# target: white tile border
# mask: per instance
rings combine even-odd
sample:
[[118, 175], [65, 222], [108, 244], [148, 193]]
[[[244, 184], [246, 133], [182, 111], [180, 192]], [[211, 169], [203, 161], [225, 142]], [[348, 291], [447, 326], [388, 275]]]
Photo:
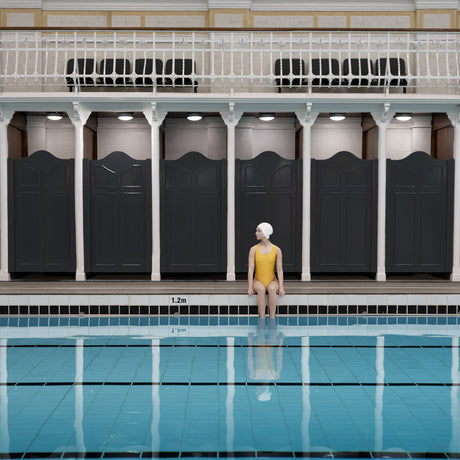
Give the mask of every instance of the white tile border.
[[[240, 294], [224, 294], [170, 295], [166, 294], [150, 295], [56, 295], [18, 295], [0, 295], [0, 306], [16, 306], [27, 305], [46, 306], [50, 305], [75, 306], [99, 305], [142, 306], [162, 306], [179, 305], [172, 301], [175, 296], [187, 299], [185, 305], [209, 305], [226, 306], [235, 305], [248, 306], [257, 305], [257, 297]], [[421, 306], [444, 305], [460, 305], [460, 294], [419, 294], [361, 295], [351, 295], [291, 294], [279, 298], [278, 305], [283, 306], [292, 306], [305, 305], [309, 306], [366, 305], [417, 305]]]

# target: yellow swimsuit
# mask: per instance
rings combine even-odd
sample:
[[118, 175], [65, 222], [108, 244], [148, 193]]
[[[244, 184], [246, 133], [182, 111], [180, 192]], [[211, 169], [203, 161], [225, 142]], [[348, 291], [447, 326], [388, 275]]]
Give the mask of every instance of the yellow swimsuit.
[[261, 253], [257, 244], [255, 254], [255, 275], [256, 279], [262, 282], [266, 287], [275, 277], [275, 270], [274, 270], [276, 258], [276, 247], [277, 246], [273, 245], [272, 250], [266, 255]]

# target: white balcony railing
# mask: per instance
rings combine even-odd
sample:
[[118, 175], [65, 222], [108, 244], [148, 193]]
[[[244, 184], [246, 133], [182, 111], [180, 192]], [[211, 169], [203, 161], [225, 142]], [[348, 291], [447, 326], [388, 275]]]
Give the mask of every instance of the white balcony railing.
[[411, 92], [458, 94], [460, 87], [460, 32], [423, 31], [419, 30], [401, 31], [283, 31], [171, 30], [142, 31], [122, 30], [21, 30], [1, 29], [0, 34], [0, 87], [2, 91], [52, 91], [117, 88], [148, 89], [193, 87], [200, 92], [276, 92], [280, 86], [308, 92], [318, 88], [335, 88], [339, 91], [348, 91], [352, 88], [364, 91], [386, 92], [393, 86], [406, 88]]

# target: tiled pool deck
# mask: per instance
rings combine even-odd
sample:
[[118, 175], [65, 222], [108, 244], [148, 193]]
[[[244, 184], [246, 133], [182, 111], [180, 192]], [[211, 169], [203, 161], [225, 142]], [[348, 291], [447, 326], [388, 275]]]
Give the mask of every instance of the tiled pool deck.
[[[0, 315], [257, 315], [256, 297], [246, 295], [247, 281], [162, 281], [156, 282], [137, 280], [90, 280], [86, 282], [46, 280], [32, 281], [15, 280], [0, 283]], [[378, 282], [371, 280], [332, 280], [305, 282], [297, 281], [285, 281], [286, 296], [279, 298], [278, 315], [354, 315], [358, 314], [377, 315], [456, 315], [460, 314], [460, 283], [451, 282], [447, 280], [427, 277], [426, 279]]]

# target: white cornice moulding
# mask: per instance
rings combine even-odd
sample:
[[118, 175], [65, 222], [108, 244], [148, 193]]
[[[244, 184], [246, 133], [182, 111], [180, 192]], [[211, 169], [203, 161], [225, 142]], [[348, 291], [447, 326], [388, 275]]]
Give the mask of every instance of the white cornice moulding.
[[416, 9], [452, 9], [456, 10], [460, 8], [460, 4], [459, 0], [435, 0], [437, 1], [429, 0], [414, 0]]
[[283, 2], [276, 0], [148, 0], [134, 0], [130, 2], [123, 0], [81, 0], [77, 2], [72, 2], [68, 0], [26, 0], [19, 2], [15, 0], [0, 0], [0, 8], [23, 9], [40, 9], [50, 11], [163, 11], [206, 11], [210, 9], [249, 9], [253, 11], [368, 11], [381, 12], [391, 11], [400, 12], [405, 11], [409, 12], [417, 10], [443, 9], [460, 10], [460, 0], [387, 0], [383, 2], [379, 0], [325, 0], [321, 2], [314, 0], [287, 0]]
[[149, 11], [208, 11], [208, 4], [207, 0], [175, 0], [163, 1], [141, 0], [136, 0], [129, 2], [122, 0], [80, 0], [77, 2], [69, 2], [65, 0], [41, 0], [43, 10], [54, 11], [67, 11], [71, 10], [78, 11]]
[[[400, 11], [414, 11], [415, 7], [414, 0], [389, 0], [382, 2], [376, 0], [356, 0], [352, 1], [340, 0], [325, 0], [321, 2], [310, 0], [291, 0], [281, 3], [277, 0], [252, 0], [251, 10], [256, 11]], [[441, 4], [445, 0], [439, 0]], [[442, 8], [437, 6], [435, 8]]]
[[28, 0], [21, 2], [19, 6], [17, 1], [5, 0], [0, 0], [0, 8], [23, 9], [41, 9], [42, 7], [42, 0]]
[[253, 0], [208, 0], [209, 9], [250, 9], [253, 2]]

